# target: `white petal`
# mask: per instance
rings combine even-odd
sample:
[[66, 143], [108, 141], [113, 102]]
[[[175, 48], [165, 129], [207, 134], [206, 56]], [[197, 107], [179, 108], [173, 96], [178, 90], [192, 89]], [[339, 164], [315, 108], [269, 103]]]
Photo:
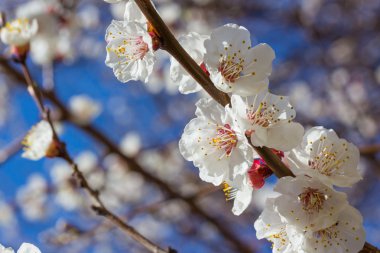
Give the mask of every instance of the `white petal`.
[[[179, 91], [184, 94], [187, 94], [199, 91], [203, 88], [194, 80], [194, 79], [178, 62], [174, 57], [171, 57], [170, 76], [172, 81], [179, 85]], [[202, 35], [192, 32], [184, 36], [180, 36], [178, 40], [187, 52], [199, 66], [203, 61], [203, 57], [205, 52], [204, 42], [209, 36]]]
[[288, 151], [297, 146], [301, 142], [304, 131], [304, 129], [302, 125], [298, 123], [290, 122], [282, 122], [268, 129], [268, 137], [266, 145], [267, 147], [272, 148], [283, 151]]
[[41, 252], [37, 247], [32, 244], [28, 243], [23, 243], [18, 250], [17, 253], [41, 253]]
[[236, 197], [235, 197], [232, 211], [234, 215], [239, 215], [248, 207], [251, 202], [253, 189], [250, 185], [246, 184], [244, 185], [242, 190], [238, 190], [237, 193]]
[[[297, 227], [305, 231], [316, 231], [334, 224], [341, 211], [348, 206], [346, 195], [344, 193], [338, 192], [332, 189], [318, 181], [311, 178], [301, 176], [296, 178], [288, 177], [284, 177], [278, 180], [274, 190], [282, 194], [275, 199], [275, 205], [279, 213], [289, 224]], [[316, 195], [301, 196], [307, 192], [314, 192]], [[307, 202], [306, 206], [303, 201]]]
[[128, 0], [125, 7], [124, 20], [124, 21], [131, 22], [138, 22], [143, 24], [148, 22], [147, 21], [147, 20], [143, 14], [134, 0]]

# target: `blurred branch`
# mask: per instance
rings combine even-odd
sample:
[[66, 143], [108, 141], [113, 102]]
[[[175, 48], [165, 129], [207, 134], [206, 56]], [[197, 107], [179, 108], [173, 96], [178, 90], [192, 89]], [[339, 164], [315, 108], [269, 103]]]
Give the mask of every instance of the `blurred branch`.
[[[60, 110], [61, 120], [67, 121], [82, 130], [98, 142], [105, 146], [109, 152], [113, 153], [119, 156], [121, 160], [127, 164], [130, 170], [141, 174], [144, 178], [146, 180], [158, 186], [168, 197], [180, 199], [186, 203], [190, 208], [192, 213], [213, 225], [225, 239], [228, 242], [241, 253], [252, 253], [252, 249], [247, 245], [232, 231], [228, 225], [223, 222], [220, 218], [215, 218], [201, 208], [191, 196], [189, 197], [182, 194], [162, 180], [151, 173], [138, 164], [135, 159], [129, 157], [122, 153], [118, 146], [111, 141], [108, 137], [92, 125], [90, 124], [79, 124], [78, 121], [74, 120], [75, 118], [66, 107], [62, 101], [57, 97], [54, 91], [42, 91], [43, 97], [48, 99]], [[7, 59], [0, 57], [0, 66], [4, 69], [6, 73], [16, 81], [15, 84], [21, 85], [25, 85], [25, 82], [22, 76], [14, 67], [10, 65]]]
[[380, 152], [380, 144], [371, 144], [373, 145], [369, 145], [363, 146], [359, 148], [361, 155], [372, 155], [377, 153]]
[[178, 251], [169, 248], [167, 251], [161, 248], [139, 233], [106, 207], [100, 197], [100, 192], [92, 188], [84, 175], [80, 170], [69, 154], [64, 143], [59, 139], [50, 116], [49, 110], [44, 106], [42, 93], [32, 79], [28, 68], [24, 60], [20, 61], [20, 62], [27, 85], [27, 88], [30, 94], [34, 99], [41, 113], [41, 117], [49, 123], [53, 133], [53, 142], [58, 143], [59, 153], [57, 156], [65, 160], [72, 167], [74, 176], [79, 180], [79, 185], [95, 200], [96, 204], [91, 207], [98, 215], [103, 216], [112, 222], [130, 237], [150, 251], [154, 253], [174, 253]]
[[4, 148], [0, 150], [0, 165], [4, 165], [7, 161], [17, 154], [22, 148], [21, 140], [22, 141], [24, 137], [25, 136], [23, 136], [16, 139], [10, 143]]

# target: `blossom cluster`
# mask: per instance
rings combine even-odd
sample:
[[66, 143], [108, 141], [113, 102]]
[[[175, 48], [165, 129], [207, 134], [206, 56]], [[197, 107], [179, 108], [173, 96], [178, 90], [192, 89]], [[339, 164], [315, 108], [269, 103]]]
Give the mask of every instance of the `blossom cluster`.
[[[250, 204], [253, 190], [262, 188], [266, 180], [273, 172], [253, 147], [268, 147], [285, 163], [296, 177], [280, 177], [274, 190], [279, 193], [278, 197], [268, 199], [263, 212], [255, 223], [258, 239], [266, 238], [273, 243], [273, 252], [358, 252], [364, 244], [365, 236], [360, 213], [348, 203], [345, 193], [335, 191], [334, 186], [349, 187], [361, 179], [357, 167], [359, 159], [358, 149], [352, 144], [343, 139], [339, 139], [333, 130], [329, 130], [319, 127], [312, 128], [304, 134], [304, 128], [298, 123], [294, 122], [296, 112], [287, 97], [271, 94], [268, 90], [269, 79], [275, 54], [272, 48], [264, 43], [252, 46], [249, 32], [246, 28], [233, 24], [227, 24], [214, 30], [208, 35], [201, 35], [193, 32], [178, 39], [188, 53], [210, 78], [216, 88], [228, 94], [231, 102], [224, 107], [209, 97], [200, 99], [196, 104], [196, 117], [187, 124], [179, 142], [180, 152], [186, 160], [191, 161], [199, 168], [199, 176], [203, 181], [222, 186], [228, 200], [234, 200], [232, 212], [239, 216]], [[120, 81], [139, 80], [147, 82], [152, 69], [156, 48], [152, 47], [155, 38], [149, 31], [149, 25], [133, 1], [128, 1], [124, 21], [113, 21], [108, 29], [106, 36], [107, 46], [107, 57], [106, 64], [114, 69], [114, 73]], [[180, 92], [186, 94], [200, 91], [201, 87], [182, 67], [175, 58], [171, 58], [170, 78], [177, 84]]]
[[[266, 179], [273, 174], [273, 170], [256, 151], [254, 147], [266, 147], [288, 166], [294, 177], [284, 177], [279, 179], [274, 189], [278, 193], [277, 197], [267, 199], [264, 210], [254, 225], [259, 239], [265, 238], [273, 243], [273, 252], [357, 252], [363, 247], [365, 240], [362, 216], [354, 207], [350, 206], [345, 193], [337, 191], [334, 187], [350, 187], [362, 178], [357, 168], [359, 160], [359, 151], [354, 145], [338, 137], [334, 131], [319, 127], [313, 127], [305, 133], [303, 126], [294, 121], [297, 113], [287, 97], [270, 93], [268, 87], [275, 53], [271, 47], [264, 43], [252, 45], [250, 32], [244, 27], [234, 24], [227, 24], [214, 30], [209, 35], [201, 35], [193, 32], [178, 39], [188, 53], [211, 80], [217, 89], [229, 95], [230, 103], [224, 107], [209, 97], [200, 98], [196, 105], [195, 117], [186, 126], [179, 142], [179, 148], [183, 157], [199, 169], [199, 177], [204, 181], [223, 188], [227, 200], [234, 200], [232, 211], [235, 215], [240, 215], [251, 203], [253, 191], [262, 188]], [[133, 80], [139, 80], [147, 84], [155, 66], [157, 52], [161, 44], [161, 39], [154, 28], [143, 15], [134, 0], [128, 0], [126, 4], [124, 21], [113, 20], [107, 29], [105, 37], [107, 54], [105, 64], [112, 69], [117, 79], [123, 83]], [[35, 160], [45, 156], [55, 156], [55, 149], [51, 131], [46, 122], [42, 121], [31, 132], [25, 140], [25, 144], [29, 147], [23, 156]], [[178, 85], [179, 92], [186, 94], [200, 91], [201, 87], [181, 65], [176, 58], [171, 58], [170, 78]], [[110, 4], [121, 1], [109, 0]]]

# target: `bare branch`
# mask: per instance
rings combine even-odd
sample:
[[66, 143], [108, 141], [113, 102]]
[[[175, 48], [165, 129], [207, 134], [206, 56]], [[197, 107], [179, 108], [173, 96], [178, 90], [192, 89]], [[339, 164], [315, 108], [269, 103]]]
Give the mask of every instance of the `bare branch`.
[[109, 220], [123, 231], [130, 237], [143, 246], [152, 253], [171, 253], [178, 252], [170, 248], [166, 251], [139, 233], [132, 227], [130, 226], [115, 214], [108, 210], [100, 198], [100, 193], [96, 190], [92, 188], [83, 174], [73, 160], [67, 151], [65, 143], [61, 141], [56, 133], [52, 120], [51, 121], [49, 110], [44, 106], [43, 101], [42, 93], [32, 79], [28, 68], [24, 60], [20, 62], [23, 72], [29, 93], [34, 99], [39, 109], [43, 119], [45, 119], [50, 125], [53, 132], [53, 140], [60, 144], [59, 147], [60, 151], [58, 157], [60, 157], [70, 164], [74, 172], [73, 175], [79, 180], [79, 184], [94, 200], [96, 204], [92, 208], [97, 214], [103, 216]]

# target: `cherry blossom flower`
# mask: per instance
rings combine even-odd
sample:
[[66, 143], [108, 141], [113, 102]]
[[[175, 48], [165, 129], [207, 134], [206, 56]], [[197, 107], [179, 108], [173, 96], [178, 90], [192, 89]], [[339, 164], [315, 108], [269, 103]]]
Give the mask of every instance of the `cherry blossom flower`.
[[234, 114], [239, 125], [245, 130], [247, 135], [250, 136], [252, 144], [255, 146], [264, 146], [282, 151], [288, 151], [296, 146], [301, 142], [304, 131], [303, 127], [298, 123], [292, 122], [296, 114], [287, 97], [273, 95], [273, 94], [263, 91], [256, 95], [243, 98], [237, 95], [232, 95], [231, 101], [233, 114]]
[[335, 223], [329, 227], [316, 231], [311, 232], [306, 232], [302, 230], [294, 229], [288, 231], [288, 238], [295, 244], [296, 242], [300, 249], [304, 250], [306, 252], [313, 252], [342, 253], [357, 253], [362, 249], [365, 243], [365, 232], [362, 223], [362, 217], [359, 211], [351, 206], [348, 206], [343, 209]]
[[3, 43], [6, 44], [19, 47], [27, 45], [30, 41], [33, 36], [37, 33], [38, 27], [37, 21], [34, 18], [31, 22], [27, 19], [16, 19], [9, 23], [9, 21], [1, 30], [0, 36]]
[[199, 100], [196, 104], [197, 108], [196, 113], [197, 118], [191, 120], [185, 128], [179, 143], [180, 151], [184, 158], [189, 161], [193, 161], [194, 165], [200, 169], [200, 176], [202, 180], [218, 185], [227, 180], [233, 181], [236, 176], [245, 174], [253, 163], [254, 152], [240, 128], [235, 125], [230, 115], [226, 112], [224, 108], [211, 99], [204, 98]]
[[288, 223], [297, 227], [305, 231], [317, 231], [335, 224], [340, 213], [344, 209], [348, 207], [348, 202], [344, 193], [338, 192], [322, 183], [319, 180], [304, 176], [297, 177], [284, 177], [278, 180], [274, 190], [282, 194], [275, 199], [274, 203], [280, 216]]
[[25, 147], [24, 148], [24, 152], [22, 155], [22, 157], [32, 160], [38, 160], [44, 157], [53, 157], [57, 156], [59, 151], [56, 143], [53, 139], [53, 133], [50, 125], [46, 120], [42, 120], [32, 128], [24, 139], [22, 143]]
[[[17, 253], [41, 253], [41, 252], [37, 247], [32, 244], [28, 243], [23, 243], [18, 250]], [[6, 248], [2, 245], [0, 243], [0, 253], [14, 253], [14, 250], [11, 248]]]
[[250, 32], [245, 28], [234, 24], [227, 24], [214, 30], [211, 34], [210, 39], [207, 39], [204, 44], [206, 49], [204, 60], [211, 79], [214, 83], [216, 87], [224, 92], [231, 92], [242, 96], [246, 96], [255, 94], [262, 90], [267, 88], [269, 81], [268, 77], [271, 73], [272, 67], [272, 62], [275, 57], [273, 49], [266, 44], [260, 44], [251, 48]]
[[294, 174], [298, 175], [305, 174], [317, 178], [326, 184], [331, 185], [336, 185], [342, 187], [348, 187], [362, 179], [357, 168], [359, 160], [359, 151], [356, 146], [348, 142], [344, 139], [340, 139], [333, 130], [328, 130], [322, 127], [314, 127], [309, 130], [306, 133], [301, 144], [296, 148], [292, 150], [288, 157], [290, 168]]
[[140, 80], [144, 82], [148, 81], [149, 76], [152, 72], [155, 59], [152, 46], [152, 39], [147, 30], [141, 23], [135, 22], [126, 22], [113, 20], [107, 30], [105, 38], [107, 42], [107, 56], [105, 62], [107, 66], [112, 68], [118, 80], [125, 83], [131, 80]]
[[[179, 91], [184, 94], [187, 94], [200, 91], [202, 88], [194, 79], [178, 62], [174, 57], [171, 57], [170, 76], [172, 81], [178, 85], [179, 85]], [[203, 35], [193, 32], [183, 36], [181, 36], [178, 39], [180, 43], [195, 62], [200, 66], [203, 62], [204, 55], [205, 53], [204, 42], [210, 36]]]
[[295, 253], [302, 252], [297, 246], [297, 244], [293, 244], [289, 239], [287, 230], [292, 227], [283, 222], [279, 214], [276, 212], [273, 198], [268, 198], [265, 204], [264, 210], [257, 220], [255, 221], [254, 225], [256, 232], [257, 239], [261, 239], [265, 238], [271, 242], [272, 242], [272, 246], [273, 252], [284, 253]]

